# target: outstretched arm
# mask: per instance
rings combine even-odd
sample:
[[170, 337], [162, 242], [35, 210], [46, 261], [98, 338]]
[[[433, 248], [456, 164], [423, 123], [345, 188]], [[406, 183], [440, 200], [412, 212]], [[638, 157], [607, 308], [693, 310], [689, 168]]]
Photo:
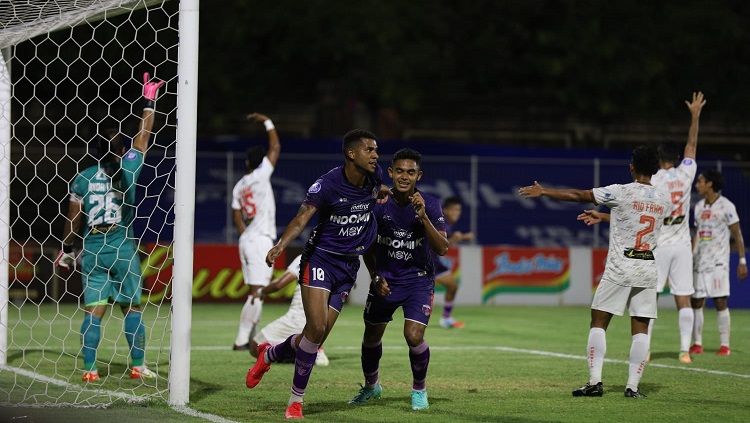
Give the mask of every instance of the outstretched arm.
[[267, 253], [266, 262], [270, 268], [277, 257], [284, 251], [290, 241], [297, 238], [309, 221], [317, 211], [316, 207], [309, 204], [303, 203], [298, 211], [297, 215], [291, 220], [281, 237], [274, 247]]
[[265, 115], [255, 112], [247, 116], [247, 120], [252, 120], [259, 123], [263, 123], [266, 129], [268, 136], [268, 150], [266, 155], [271, 164], [275, 167], [280, 155], [281, 146], [278, 134], [272, 121]]
[[529, 198], [535, 198], [543, 196], [546, 196], [556, 200], [589, 203], [595, 203], [594, 195], [592, 190], [564, 189], [545, 188], [535, 180], [534, 185], [519, 188], [519, 193], [522, 197]]
[[739, 279], [745, 279], [748, 273], [745, 252], [745, 247], [743, 238], [739, 223], [739, 221], [729, 226], [732, 238], [734, 238], [740, 259], [737, 269], [737, 275]]
[[702, 107], [706, 104], [703, 93], [699, 91], [693, 93], [692, 102], [686, 101], [685, 102], [688, 107], [691, 114], [691, 124], [689, 129], [688, 138], [684, 151], [683, 157], [695, 159], [696, 155], [699, 126], [699, 119]]
[[149, 140], [151, 136], [154, 122], [154, 115], [155, 101], [158, 96], [158, 91], [166, 82], [157, 80], [151, 81], [149, 73], [144, 73], [143, 78], [143, 95], [145, 102], [141, 121], [139, 131], [133, 141], [133, 148], [145, 153], [148, 147]]
[[577, 220], [582, 221], [589, 226], [603, 222], [610, 222], [610, 214], [602, 212], [595, 210], [583, 210], [585, 211], [577, 216]]

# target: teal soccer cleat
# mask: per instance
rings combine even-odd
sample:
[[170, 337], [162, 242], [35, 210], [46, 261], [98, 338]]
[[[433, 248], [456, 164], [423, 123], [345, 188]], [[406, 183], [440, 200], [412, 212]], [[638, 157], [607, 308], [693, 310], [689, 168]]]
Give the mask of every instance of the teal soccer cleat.
[[363, 386], [362, 385], [359, 391], [355, 397], [351, 399], [348, 403], [352, 405], [361, 405], [367, 403], [371, 399], [380, 399], [383, 391], [382, 387], [379, 383], [371, 387]]
[[421, 391], [413, 390], [411, 394], [411, 398], [412, 410], [424, 410], [429, 408], [429, 404], [426, 390]]

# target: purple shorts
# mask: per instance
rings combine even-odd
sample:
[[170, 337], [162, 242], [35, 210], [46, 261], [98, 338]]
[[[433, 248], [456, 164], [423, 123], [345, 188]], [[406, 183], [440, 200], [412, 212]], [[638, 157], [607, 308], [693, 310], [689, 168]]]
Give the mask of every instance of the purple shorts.
[[372, 324], [382, 324], [390, 322], [397, 308], [402, 307], [404, 318], [427, 326], [432, 310], [434, 295], [434, 284], [433, 279], [417, 281], [413, 284], [399, 285], [391, 285], [389, 294], [383, 297], [376, 293], [372, 285], [370, 290], [365, 308], [363, 317], [366, 322]]
[[359, 256], [348, 256], [329, 253], [318, 249], [310, 253], [303, 253], [300, 265], [299, 283], [304, 286], [325, 290], [330, 293], [328, 306], [340, 312], [356, 280], [357, 273], [360, 265]]

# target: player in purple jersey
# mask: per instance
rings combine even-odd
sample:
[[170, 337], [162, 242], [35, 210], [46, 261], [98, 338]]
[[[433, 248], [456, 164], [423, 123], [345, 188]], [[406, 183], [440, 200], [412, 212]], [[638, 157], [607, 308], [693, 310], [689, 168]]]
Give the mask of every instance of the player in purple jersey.
[[267, 254], [266, 261], [270, 267], [291, 241], [296, 238], [314, 215], [319, 212], [318, 222], [303, 251], [299, 278], [306, 323], [301, 334], [292, 335], [283, 342], [272, 347], [267, 342], [258, 346], [258, 360], [246, 375], [246, 384], [250, 389], [256, 386], [272, 363], [287, 358], [295, 357], [295, 369], [290, 399], [285, 416], [290, 419], [303, 418], [302, 411], [303, 397], [319, 347], [323, 343], [334, 324], [347, 296], [354, 283], [359, 266], [359, 256], [369, 249], [376, 236], [376, 224], [371, 212], [377, 200], [386, 201], [389, 190], [381, 184], [382, 171], [378, 165], [377, 141], [373, 134], [364, 130], [357, 129], [345, 134], [343, 142], [344, 165], [335, 168], [322, 176], [310, 186], [305, 199], [297, 214], [291, 221], [277, 243]]
[[[458, 288], [458, 281], [452, 270], [452, 264], [447, 257], [441, 257], [433, 254], [433, 259], [435, 266], [435, 284], [444, 286], [446, 291], [442, 315], [440, 321], [440, 326], [444, 328], [463, 328], [465, 323], [453, 319], [452, 314], [454, 301]], [[453, 245], [466, 241], [474, 241], [474, 234], [471, 232], [452, 231], [452, 226], [456, 224], [460, 218], [462, 213], [462, 205], [461, 200], [457, 197], [448, 197], [443, 200], [442, 211], [446, 221], [446, 231], [449, 243]]]
[[401, 149], [394, 156], [388, 172], [393, 181], [392, 199], [384, 204], [376, 206], [373, 213], [377, 222], [377, 241], [365, 259], [372, 281], [364, 313], [365, 329], [363, 337], [361, 362], [366, 383], [349, 403], [358, 405], [381, 396], [382, 388], [379, 382], [379, 362], [382, 355], [382, 339], [387, 325], [397, 308], [402, 307], [404, 315], [404, 336], [409, 347], [409, 355], [413, 377], [411, 401], [413, 411], [429, 408], [425, 384], [430, 355], [430, 350], [423, 337], [431, 314], [435, 280], [435, 271], [431, 253], [442, 255], [446, 254], [449, 245], [445, 230], [445, 222], [438, 199], [431, 196], [422, 196], [415, 186], [422, 176], [421, 155], [412, 149]]

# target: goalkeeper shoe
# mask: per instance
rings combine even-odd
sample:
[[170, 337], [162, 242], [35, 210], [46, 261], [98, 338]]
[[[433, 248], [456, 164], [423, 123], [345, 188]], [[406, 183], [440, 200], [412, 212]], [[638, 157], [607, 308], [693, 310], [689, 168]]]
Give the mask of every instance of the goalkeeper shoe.
[[82, 377], [82, 381], [87, 383], [96, 382], [100, 380], [100, 377], [97, 370], [92, 370], [94, 371], [84, 371]]
[[134, 366], [131, 370], [130, 375], [130, 379], [153, 379], [157, 377], [156, 373], [152, 371], [145, 366]]
[[294, 402], [288, 406], [285, 412], [285, 419], [304, 419], [303, 412], [303, 402]]
[[318, 351], [315, 361], [315, 365], [318, 366], [324, 367], [329, 365], [329, 360], [327, 356], [322, 348], [319, 348]]
[[418, 411], [419, 410], [425, 410], [429, 408], [428, 396], [426, 390], [412, 390], [411, 397], [411, 402], [412, 410]]
[[357, 394], [349, 402], [350, 405], [361, 405], [367, 403], [371, 399], [380, 399], [383, 391], [382, 387], [379, 383], [370, 387], [366, 386], [362, 386]]
[[629, 398], [633, 398], [640, 399], [646, 398], [646, 395], [642, 393], [638, 390], [634, 391], [629, 388], [627, 388], [624, 393], [624, 396]]
[[[270, 343], [263, 343], [258, 346], [258, 357], [253, 367], [248, 370], [246, 377], [246, 385], [250, 390], [259, 384], [263, 376], [270, 368], [270, 363], [266, 362], [265, 352], [271, 347]], [[301, 415], [301, 404], [300, 406], [300, 417]]]
[[587, 396], [600, 397], [604, 394], [602, 381], [598, 383], [593, 385], [587, 383], [581, 387], [573, 391], [572, 390], [572, 395], [576, 397]]

